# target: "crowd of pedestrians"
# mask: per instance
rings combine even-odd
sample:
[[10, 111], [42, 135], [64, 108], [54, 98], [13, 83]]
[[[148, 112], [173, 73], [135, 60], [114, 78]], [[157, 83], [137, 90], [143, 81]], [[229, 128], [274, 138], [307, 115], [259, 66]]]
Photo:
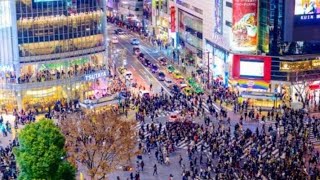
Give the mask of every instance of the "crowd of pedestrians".
[[[211, 95], [214, 96], [196, 95], [187, 96], [179, 93], [172, 96], [167, 95], [163, 93], [157, 94], [151, 97], [137, 97], [133, 96], [132, 102], [137, 108], [136, 119], [142, 123], [139, 133], [140, 142], [139, 147], [141, 151], [149, 155], [154, 153], [156, 159], [159, 164], [170, 165], [170, 154], [174, 152], [182, 143], [187, 145], [188, 159], [179, 161], [182, 171], [183, 179], [278, 179], [305, 179], [308, 177], [312, 179], [320, 178], [320, 174], [318, 169], [319, 159], [319, 152], [315, 150], [310, 139], [311, 133], [314, 137], [319, 138], [319, 120], [310, 116], [303, 111], [295, 111], [289, 108], [283, 107], [283, 113], [274, 115], [274, 110], [270, 111], [268, 116], [272, 117], [276, 123], [268, 125], [263, 124], [254, 131], [247, 129], [243, 129], [242, 116], [236, 125], [232, 126], [226, 112], [223, 108], [218, 113], [214, 108], [210, 108], [215, 100], [234, 99], [236, 95], [222, 89], [218, 89]], [[180, 121], [172, 122], [168, 122], [164, 124], [157, 122], [158, 113], [162, 111], [178, 111], [180, 112]], [[244, 103], [238, 108], [251, 118], [255, 118], [251, 110], [247, 113], [248, 108]], [[201, 124], [192, 122], [195, 117], [199, 117], [203, 118], [205, 123]], [[152, 124], [144, 124], [146, 116], [151, 118]], [[205, 113], [203, 106], [207, 104], [210, 113]], [[154, 164], [154, 175], [156, 175], [157, 164]], [[189, 122], [187, 117], [191, 117]]]
[[17, 179], [17, 170], [15, 157], [12, 150], [15, 146], [18, 146], [18, 142], [15, 138], [8, 146], [4, 147], [0, 146], [0, 179], [7, 180]]

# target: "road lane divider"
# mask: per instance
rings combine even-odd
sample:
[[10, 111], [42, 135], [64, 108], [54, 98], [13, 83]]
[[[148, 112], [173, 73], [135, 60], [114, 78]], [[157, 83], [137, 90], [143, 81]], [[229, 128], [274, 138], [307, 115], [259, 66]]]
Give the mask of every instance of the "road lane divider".
[[[171, 96], [172, 95], [168, 89], [152, 74], [142, 63], [133, 56], [132, 55], [130, 56], [137, 60], [138, 63], [142, 66], [145, 71], [146, 72], [154, 78], [164, 90], [165, 91]], [[130, 51], [129, 48], [124, 45], [119, 41], [119, 45], [128, 50], [129, 51]], [[151, 56], [150, 55], [148, 52], [146, 52], [149, 56], [155, 60], [155, 58]]]

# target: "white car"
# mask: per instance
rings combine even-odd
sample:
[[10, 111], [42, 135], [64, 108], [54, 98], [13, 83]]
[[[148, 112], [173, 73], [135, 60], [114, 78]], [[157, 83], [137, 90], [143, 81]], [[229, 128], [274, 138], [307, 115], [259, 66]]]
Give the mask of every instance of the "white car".
[[133, 80], [133, 76], [131, 71], [126, 71], [124, 74], [125, 79], [128, 80]]
[[112, 42], [114, 44], [119, 43], [119, 41], [117, 37], [112, 37], [111, 43]]
[[149, 91], [145, 90], [140, 90], [139, 92], [139, 96], [142, 97], [150, 97], [150, 95]]
[[170, 78], [166, 78], [164, 81], [164, 83], [166, 87], [170, 87], [173, 83], [173, 82]]
[[180, 111], [175, 111], [171, 113], [170, 113], [169, 117], [169, 121], [172, 122], [179, 121], [181, 119], [180, 115]]
[[138, 39], [134, 38], [132, 39], [131, 40], [131, 44], [134, 45], [139, 45], [140, 43], [140, 41]]

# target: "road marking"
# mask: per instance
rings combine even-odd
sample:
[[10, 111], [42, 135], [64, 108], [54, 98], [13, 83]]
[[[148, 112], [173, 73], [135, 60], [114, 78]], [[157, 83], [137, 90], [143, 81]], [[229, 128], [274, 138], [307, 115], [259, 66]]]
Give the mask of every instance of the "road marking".
[[[163, 85], [162, 84], [158, 79], [154, 77], [154, 75], [150, 72], [149, 71], [141, 62], [137, 60], [137, 61], [145, 70], [145, 71], [149, 73], [150, 76], [151, 74], [151, 77], [155, 78], [155, 79], [160, 85], [170, 96], [172, 95], [167, 88]], [[124, 45], [119, 41], [119, 45], [128, 50], [129, 52], [129, 48]], [[152, 57], [147, 51], [147, 53], [152, 59], [157, 60], [153, 57]], [[135, 61], [137, 59], [132, 56]]]

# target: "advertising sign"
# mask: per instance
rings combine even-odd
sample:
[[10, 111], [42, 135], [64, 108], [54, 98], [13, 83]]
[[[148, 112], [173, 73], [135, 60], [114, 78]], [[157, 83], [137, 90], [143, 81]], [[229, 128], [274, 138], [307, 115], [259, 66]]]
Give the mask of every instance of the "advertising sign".
[[84, 77], [85, 80], [88, 81], [97, 79], [102, 77], [106, 77], [107, 75], [106, 71], [102, 71], [104, 72], [99, 72], [94, 74], [86, 75]]
[[310, 23], [309, 24], [317, 22], [318, 24], [320, 21], [320, 0], [295, 0], [295, 6], [294, 10], [295, 20], [295, 24], [300, 24], [302, 25], [308, 23], [306, 24]]
[[233, 22], [232, 33], [231, 46], [233, 50], [238, 51], [255, 51], [257, 48], [257, 39], [258, 41], [257, 35], [258, 31], [257, 24], [257, 16], [258, 0], [233, 0]]
[[269, 82], [271, 78], [271, 61], [272, 61], [271, 57], [265, 56], [244, 55], [234, 55], [233, 58], [232, 75], [233, 79], [237, 79], [236, 80], [240, 79], [261, 80], [265, 80], [263, 81]]
[[[242, 60], [240, 62], [240, 76], [253, 77], [263, 77], [264, 75], [264, 62], [258, 62]], [[251, 68], [248, 68], [249, 67]]]
[[175, 27], [176, 21], [176, 11], [174, 6], [171, 6], [170, 9], [170, 17], [171, 19], [170, 24], [170, 28], [172, 33], [176, 31], [176, 25]]
[[215, 0], [214, 8], [215, 6], [214, 13], [214, 21], [215, 19], [214, 26], [214, 31], [215, 33], [222, 34], [223, 28], [223, 0]]

